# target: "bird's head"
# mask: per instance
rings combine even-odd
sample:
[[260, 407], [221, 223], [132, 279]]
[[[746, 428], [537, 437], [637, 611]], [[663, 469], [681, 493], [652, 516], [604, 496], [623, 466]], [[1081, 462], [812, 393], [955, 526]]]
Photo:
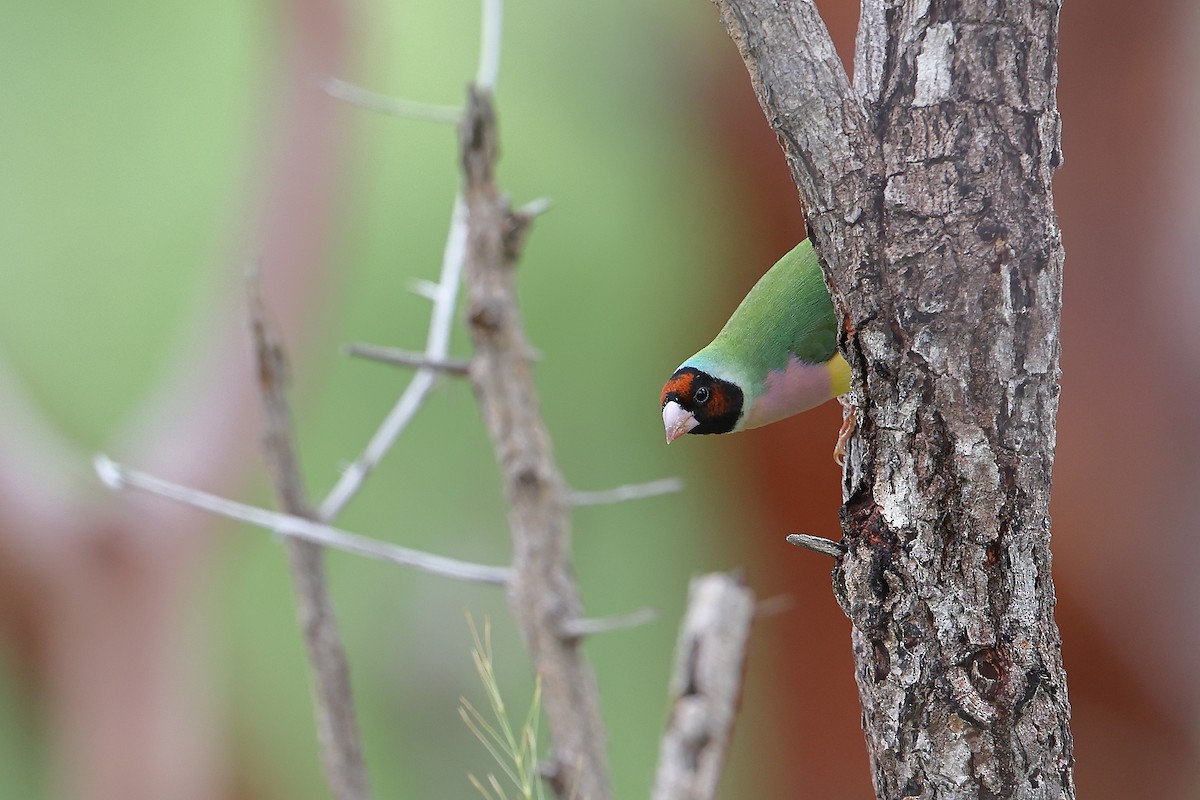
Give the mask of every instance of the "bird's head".
[[735, 428], [743, 412], [743, 391], [734, 383], [718, 378], [698, 369], [685, 365], [675, 372], [663, 389], [661, 399], [663, 420], [668, 444], [686, 433], [701, 434], [714, 434], [731, 432]]

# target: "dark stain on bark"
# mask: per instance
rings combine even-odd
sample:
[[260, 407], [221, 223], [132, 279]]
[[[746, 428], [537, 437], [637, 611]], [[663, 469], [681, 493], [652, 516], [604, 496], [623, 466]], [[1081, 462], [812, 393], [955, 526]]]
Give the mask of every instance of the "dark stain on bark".
[[875, 682], [879, 682], [887, 678], [890, 672], [891, 660], [885, 643], [880, 640], [876, 639], [871, 641], [874, 658], [874, 678]]
[[[894, 560], [900, 549], [899, 539], [888, 526], [869, 489], [865, 489], [841, 508], [843, 530], [849, 532], [846, 541], [848, 554], [855, 553], [855, 559], [868, 559], [867, 581], [870, 591], [870, 599], [856, 604], [847, 610], [850, 620], [871, 638], [881, 640], [887, 638], [885, 604], [891, 592], [887, 574], [895, 575]], [[844, 563], [840, 563], [835, 571], [835, 584], [840, 574], [841, 584], [845, 586]]]

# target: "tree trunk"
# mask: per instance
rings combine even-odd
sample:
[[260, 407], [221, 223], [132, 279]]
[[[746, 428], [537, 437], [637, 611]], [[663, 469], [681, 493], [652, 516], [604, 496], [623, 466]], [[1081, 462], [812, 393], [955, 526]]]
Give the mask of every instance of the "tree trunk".
[[844, 478], [843, 544], [847, 547], [834, 572], [835, 594], [850, 619], [864, 724], [878, 798], [1074, 798], [1072, 743], [1050, 568], [1048, 513], [1058, 391], [1058, 334], [1063, 252], [1052, 206], [1051, 173], [1061, 162], [1056, 101], [1058, 3], [1027, 0], [863, 0], [852, 88], [811, 1], [717, 0], [726, 26], [746, 61], [758, 96], [786, 152], [843, 325], [842, 349], [854, 370], [859, 425]]

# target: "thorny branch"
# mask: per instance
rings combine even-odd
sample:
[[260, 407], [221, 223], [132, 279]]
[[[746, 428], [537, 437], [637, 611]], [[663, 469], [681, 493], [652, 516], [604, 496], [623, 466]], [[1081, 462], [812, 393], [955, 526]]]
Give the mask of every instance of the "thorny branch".
[[[254, 508], [124, 468], [101, 456], [96, 459], [96, 471], [112, 488], [133, 487], [274, 530], [286, 537], [296, 582], [299, 608], [315, 676], [319, 725], [328, 780], [337, 798], [365, 798], [368, 794], [342, 649], [324, 581], [321, 546], [334, 547], [451, 577], [507, 585], [510, 604], [538, 671], [554, 745], [543, 774], [561, 798], [607, 800], [611, 795], [595, 678], [579, 650], [581, 639], [590, 634], [643, 623], [654, 616], [647, 610], [609, 619], [585, 619], [569, 562], [569, 516], [572, 506], [626, 501], [679, 490], [678, 480], [655, 481], [598, 492], [570, 492], [554, 465], [529, 371], [531, 353], [520, 325], [512, 274], [526, 227], [547, 205], [542, 200], [514, 212], [492, 182], [496, 135], [489, 96], [498, 68], [500, 1], [485, 0], [482, 51], [476, 87], [471, 93], [462, 126], [464, 188], [456, 199], [438, 283], [426, 283], [421, 291], [434, 305], [425, 351], [416, 353], [359, 346], [356, 352], [416, 368], [416, 375], [370, 442], [316, 511], [308, 503], [299, 473], [284, 390], [284, 360], [257, 295], [251, 298], [261, 393], [267, 420], [267, 456], [285, 514]], [[342, 532], [327, 525], [351, 499], [429, 395], [439, 373], [460, 374], [469, 370], [503, 470], [514, 546], [514, 563], [510, 569], [459, 562]], [[709, 710], [689, 713], [692, 725], [703, 725], [711, 737], [697, 781], [716, 784], [741, 674], [735, 663]], [[448, 357], [449, 333], [464, 263], [471, 282], [470, 326], [477, 353], [469, 366]], [[333, 83], [341, 95], [354, 87]]]
[[[319, 518], [324, 521], [333, 520], [356, 494], [414, 417], [436, 385], [439, 371], [431, 366], [421, 366], [358, 458], [345, 469], [339, 480], [320, 505]], [[447, 361], [452, 326], [461, 277], [466, 234], [465, 223], [465, 209], [460, 198], [456, 197], [450, 227], [445, 246], [440, 278], [433, 290], [433, 311], [431, 315], [424, 358], [431, 362]]]
[[[285, 540], [297, 601], [297, 610], [313, 674], [315, 714], [324, 772], [335, 800], [367, 800], [370, 796], [349, 677], [348, 665], [337, 620], [327, 588], [323, 548], [318, 544], [291, 537]], [[256, 270], [248, 282], [248, 299], [264, 418], [264, 453], [280, 504], [288, 513], [312, 520], [316, 516], [307, 498], [293, 440], [291, 412], [286, 397], [287, 376], [284, 351], [275, 330], [269, 325]]]
[[571, 495], [553, 459], [530, 369], [530, 354], [517, 304], [514, 273], [529, 219], [513, 211], [492, 180], [498, 142], [490, 93], [472, 86], [460, 131], [468, 225], [469, 328], [475, 348], [471, 377], [502, 472], [514, 550], [513, 572], [508, 589], [509, 603], [541, 680], [544, 707], [553, 739], [553, 749], [545, 773], [559, 796], [604, 800], [611, 796], [596, 679], [580, 650], [578, 638], [567, 634], [568, 624], [582, 615], [582, 606], [569, 560]]
[[[420, 367], [406, 389], [358, 458], [349, 466], [319, 507], [319, 518], [324, 521], [332, 521], [355, 495], [416, 414], [436, 384], [438, 370], [430, 366]], [[440, 278], [428, 294], [433, 304], [424, 357], [431, 363], [447, 362], [451, 331], [461, 279], [466, 241], [465, 207], [460, 193], [456, 196], [445, 246]], [[475, 83], [489, 91], [494, 88], [499, 74], [503, 12], [503, 0], [483, 0], [479, 55]], [[349, 87], [362, 95], [368, 93]]]

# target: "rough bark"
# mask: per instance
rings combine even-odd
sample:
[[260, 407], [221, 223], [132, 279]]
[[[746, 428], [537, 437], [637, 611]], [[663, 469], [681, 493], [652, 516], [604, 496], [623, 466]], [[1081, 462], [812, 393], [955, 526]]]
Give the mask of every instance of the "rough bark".
[[1061, 161], [1056, 103], [1058, 2], [963, 0], [952, 2], [863, 0], [852, 92], [809, 0], [781, 9], [768, 0], [717, 0], [724, 21], [747, 64], [758, 96], [787, 154], [838, 309], [844, 317], [842, 348], [853, 368], [860, 424], [844, 477], [843, 540], [847, 550], [834, 571], [835, 593], [850, 619], [863, 722], [879, 798], [1074, 798], [1072, 741], [1051, 581], [1048, 514], [1058, 392], [1058, 332], [1063, 253], [1052, 204], [1051, 174]]

